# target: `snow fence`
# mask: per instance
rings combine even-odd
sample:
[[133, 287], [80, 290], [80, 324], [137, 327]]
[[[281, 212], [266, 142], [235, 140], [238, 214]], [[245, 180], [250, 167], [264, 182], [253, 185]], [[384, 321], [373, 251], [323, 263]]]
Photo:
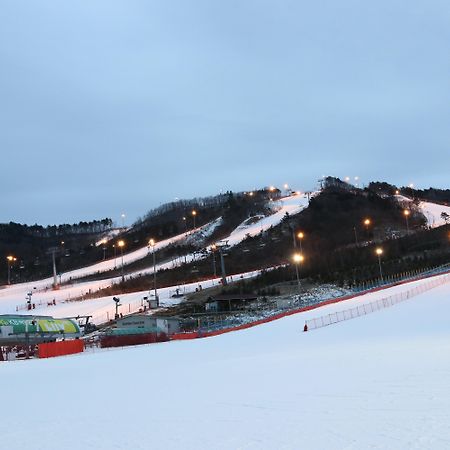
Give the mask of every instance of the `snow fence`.
[[434, 279], [401, 293], [396, 294], [351, 308], [324, 315], [311, 319], [305, 321], [304, 331], [307, 331], [323, 327], [341, 322], [372, 313], [377, 311], [394, 305], [409, 299], [450, 281], [450, 273], [441, 277]]

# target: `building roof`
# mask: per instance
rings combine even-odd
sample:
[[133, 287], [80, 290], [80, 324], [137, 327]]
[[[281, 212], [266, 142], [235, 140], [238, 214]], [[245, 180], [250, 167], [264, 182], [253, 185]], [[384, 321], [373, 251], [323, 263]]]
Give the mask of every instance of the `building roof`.
[[31, 315], [29, 314], [25, 315], [11, 314], [0, 314], [0, 318], [3, 319], [20, 319], [24, 320], [29, 319], [29, 320], [38, 319], [53, 319], [53, 317], [51, 316], [37, 315]]
[[178, 316], [169, 316], [157, 315], [145, 313], [135, 313], [137, 314], [132, 314], [124, 316], [116, 320], [117, 323], [122, 323], [123, 321], [130, 320], [154, 320], [158, 319], [161, 320], [161, 319], [168, 320], [181, 320], [182, 318]]
[[253, 294], [221, 294], [223, 295], [218, 295], [214, 297], [210, 297], [207, 301], [208, 302], [219, 302], [240, 301], [252, 301], [257, 300], [257, 295]]
[[160, 320], [175, 320], [179, 321], [184, 319], [178, 316], [151, 316], [154, 318]]

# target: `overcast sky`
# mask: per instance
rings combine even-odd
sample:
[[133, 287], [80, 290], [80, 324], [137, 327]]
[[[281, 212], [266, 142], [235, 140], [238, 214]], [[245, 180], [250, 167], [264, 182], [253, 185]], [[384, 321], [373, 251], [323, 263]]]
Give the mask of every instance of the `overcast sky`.
[[217, 193], [221, 190], [243, 190], [287, 182], [297, 189], [313, 189], [320, 175], [359, 176], [363, 182], [381, 179], [401, 185], [449, 187], [450, 149], [450, 4], [449, 0], [380, 0], [371, 2], [360, 0], [257, 0], [64, 0], [1, 0], [0, 5], [0, 222], [62, 223], [108, 217], [118, 220], [123, 211], [129, 223], [163, 201]]

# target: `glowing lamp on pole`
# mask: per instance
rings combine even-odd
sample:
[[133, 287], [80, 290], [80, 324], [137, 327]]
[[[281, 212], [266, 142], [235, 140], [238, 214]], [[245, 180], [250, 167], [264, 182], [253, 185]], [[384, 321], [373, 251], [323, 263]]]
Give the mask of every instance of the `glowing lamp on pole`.
[[304, 262], [304, 256], [300, 253], [295, 253], [293, 256], [293, 260], [295, 265], [297, 282], [299, 294], [300, 294], [300, 285], [299, 270], [298, 265]]
[[383, 277], [381, 261], [381, 256], [383, 253], [383, 249], [379, 247], [377, 248], [376, 248], [375, 252], [378, 258], [379, 267], [380, 277], [380, 278], [382, 282], [384, 281]]
[[17, 260], [17, 258], [11, 255], [9, 255], [6, 257], [7, 261], [8, 271], [7, 284], [10, 285], [11, 283], [11, 267], [13, 263]]
[[410, 211], [407, 209], [406, 208], [403, 212], [405, 218], [407, 230], [407, 234], [409, 234], [409, 220], [408, 220], [410, 215]]
[[297, 237], [299, 241], [300, 247], [300, 252], [303, 253], [302, 248], [302, 240], [304, 239], [305, 235], [304, 233], [300, 231], [300, 232], [297, 233]]
[[154, 294], [157, 306], [159, 306], [159, 300], [157, 290], [157, 281], [156, 276], [157, 278], [156, 265], [156, 260], [155, 245], [156, 243], [154, 239], [150, 239], [149, 241], [149, 245], [152, 249], [153, 261], [154, 283]]
[[125, 245], [125, 243], [123, 240], [119, 240], [117, 245], [118, 245], [121, 251], [121, 272], [122, 282], [124, 282], [124, 260], [123, 249]]

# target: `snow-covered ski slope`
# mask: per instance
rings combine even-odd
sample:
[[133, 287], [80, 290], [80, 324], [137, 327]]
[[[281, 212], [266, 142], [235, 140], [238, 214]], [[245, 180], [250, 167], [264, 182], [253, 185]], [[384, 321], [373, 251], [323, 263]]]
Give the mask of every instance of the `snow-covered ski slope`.
[[[27, 293], [32, 292], [32, 301], [36, 306], [36, 310], [32, 310], [34, 314], [53, 315], [59, 308], [46, 306], [53, 301], [60, 303], [89, 294], [108, 287], [121, 281], [121, 276], [96, 280], [62, 284], [58, 290], [52, 290], [51, 286], [53, 279], [49, 278], [37, 281], [22, 283], [9, 286], [4, 286], [0, 288], [0, 314], [15, 313], [18, 306], [20, 308], [25, 306]], [[149, 267], [126, 275], [126, 279], [137, 276], [153, 273], [153, 267]], [[173, 260], [168, 262], [156, 265], [156, 271], [171, 268], [175, 263]], [[89, 301], [85, 301], [83, 307], [79, 309], [85, 311], [90, 314], [96, 309], [94, 305], [88, 306]], [[188, 263], [194, 259], [194, 255], [190, 254], [185, 258]], [[81, 313], [72, 312], [74, 307], [68, 309], [69, 313], [76, 315]], [[71, 305], [81, 305], [77, 301]], [[18, 313], [25, 313], [22, 309]], [[181, 264], [180, 260], [177, 264]]]
[[[433, 228], [445, 225], [445, 220], [440, 216], [444, 212], [450, 216], [450, 207], [436, 203], [428, 202], [421, 201], [418, 206], [421, 211], [424, 215], [426, 217], [428, 226]], [[407, 197], [400, 195], [396, 195], [397, 200], [401, 203], [406, 205], [412, 203], [413, 200]]]
[[444, 212], [450, 216], [450, 207], [434, 203], [426, 202], [420, 202], [419, 206], [427, 219], [428, 225], [433, 228], [445, 225], [445, 220], [440, 216]]
[[[60, 278], [63, 282], [98, 273], [103, 273], [104, 279], [100, 280], [80, 282], [74, 285], [70, 284], [62, 285], [60, 290], [54, 292], [50, 288], [54, 278], [48, 278], [38, 281], [22, 283], [10, 286], [4, 286], [0, 291], [0, 311], [7, 312], [14, 312], [16, 306], [24, 303], [26, 294], [31, 291], [37, 294], [32, 298], [35, 303], [67, 300], [76, 297], [107, 287], [114, 283], [120, 282], [121, 276], [108, 277], [108, 272], [115, 267], [121, 267], [122, 262], [119, 253], [117, 258], [104, 261], [86, 267], [63, 273]], [[260, 219], [247, 226], [241, 225], [225, 239], [231, 245], [236, 245], [249, 235], [253, 236], [267, 229], [280, 223], [286, 213], [295, 214], [301, 211], [308, 203], [306, 196], [298, 194], [278, 200], [274, 206], [275, 212], [271, 215]], [[219, 218], [214, 221], [187, 233], [181, 234], [157, 243], [154, 247], [156, 251], [170, 245], [184, 240], [188, 241], [192, 239], [200, 240], [210, 235], [223, 219]], [[192, 262], [197, 256], [192, 253], [182, 258], [177, 258], [157, 265], [156, 270], [168, 269], [184, 262]], [[147, 256], [149, 251], [148, 247], [144, 247], [124, 255], [124, 266]], [[126, 275], [127, 278], [153, 273], [153, 266], [135, 271]], [[14, 310], [9, 308], [14, 304]], [[5, 301], [9, 301], [7, 306]]]
[[277, 225], [282, 221], [286, 214], [293, 215], [297, 214], [307, 207], [308, 203], [308, 197], [304, 194], [294, 194], [294, 195], [282, 198], [274, 202], [275, 213], [265, 217], [258, 216], [255, 220], [245, 221], [239, 226], [226, 238], [222, 241], [227, 241], [230, 246], [236, 245], [243, 241], [247, 236], [254, 236]]
[[[3, 411], [0, 426], [3, 448], [21, 450], [33, 442], [33, 448], [44, 450], [92, 448], [96, 450], [198, 449], [419, 450], [448, 450], [450, 446], [450, 326], [450, 285], [446, 284], [391, 308], [308, 333], [302, 333], [304, 318], [319, 314], [317, 310], [292, 316], [257, 327], [212, 338], [167, 343], [45, 360], [24, 362], [0, 363]], [[410, 283], [384, 291], [383, 296], [411, 287]], [[32, 414], [26, 415], [27, 408], [32, 408]], [[332, 306], [320, 309], [323, 313]]]
[[[122, 263], [120, 251], [117, 249], [117, 257], [94, 264], [70, 271], [62, 273], [60, 278], [63, 283], [68, 281], [98, 273], [106, 272], [118, 267], [120, 268]], [[53, 277], [49, 277], [44, 279], [31, 282], [26, 282], [17, 284], [10, 286], [0, 286], [4, 291], [0, 290], [0, 299], [3, 293], [7, 292], [11, 295], [20, 294], [21, 295], [34, 288], [41, 289], [52, 286], [53, 281]], [[149, 247], [142, 247], [123, 256], [124, 266], [143, 258], [149, 254]], [[186, 238], [189, 233], [184, 233], [159, 242], [155, 244], [155, 251], [159, 250]]]
[[[61, 289], [56, 291], [34, 291], [32, 302], [37, 306], [30, 313], [26, 310], [18, 310], [18, 314], [48, 315], [55, 317], [72, 317], [80, 315], [91, 315], [93, 323], [102, 323], [108, 321], [107, 317], [113, 317], [114, 311], [114, 303], [111, 296], [102, 297], [94, 299], [71, 301], [70, 299], [85, 294], [89, 288], [94, 292], [99, 288], [110, 286], [110, 280], [92, 281], [73, 286], [65, 286]], [[173, 298], [172, 295], [176, 293], [177, 288], [181, 294], [193, 293], [199, 287], [205, 288], [220, 285], [220, 277], [205, 281], [158, 289], [158, 294], [161, 306], [169, 306], [179, 303], [183, 298]], [[126, 314], [136, 312], [139, 308], [142, 299], [149, 294], [153, 295], [153, 284], [150, 282], [148, 290], [119, 295], [122, 307], [118, 311]], [[11, 314], [16, 313], [16, 306], [25, 304], [25, 292], [17, 291], [12, 295], [5, 290], [0, 291], [0, 314]], [[259, 275], [261, 271], [252, 271], [244, 273], [227, 276], [228, 283], [238, 279], [247, 279]], [[55, 299], [56, 306], [51, 302]]]
[[[306, 195], [296, 194], [291, 196], [282, 198], [273, 203], [274, 213], [255, 222], [248, 226], [241, 225], [225, 239], [229, 241], [229, 245], [235, 245], [244, 239], [248, 235], [253, 236], [267, 229], [280, 223], [286, 213], [292, 215], [297, 213], [307, 206], [308, 202]], [[212, 234], [216, 227], [220, 225], [222, 219], [220, 217], [209, 223], [190, 231], [175, 236], [156, 243], [153, 250], [158, 251], [168, 246], [184, 240], [188, 242], [196, 242]], [[100, 272], [106, 272], [120, 266], [123, 262], [118, 250], [117, 257], [82, 268], [67, 272], [63, 274], [63, 280], [79, 278]], [[123, 255], [124, 266], [128, 265], [147, 256], [150, 250], [148, 245]], [[52, 282], [52, 277], [45, 280], [47, 284]]]
[[[263, 217], [248, 226], [242, 224], [225, 239], [231, 245], [235, 245], [245, 239], [247, 235], [253, 236], [267, 229], [280, 223], [286, 213], [295, 214], [301, 211], [308, 203], [306, 196], [298, 194], [283, 198], [274, 203], [274, 212], [271, 216]], [[62, 273], [60, 281], [65, 282], [95, 274], [103, 273], [107, 277], [108, 272], [122, 265], [122, 258], [119, 250], [117, 250], [117, 257], [113, 258], [77, 269]], [[157, 251], [169, 246], [185, 240], [186, 242], [199, 241], [212, 234], [216, 227], [220, 225], [222, 218], [219, 217], [215, 220], [198, 228], [189, 231], [155, 243], [154, 250]], [[124, 267], [146, 257], [151, 250], [147, 245], [136, 250], [123, 255], [123, 261]], [[27, 291], [31, 288], [35, 287], [39, 289], [51, 286], [53, 282], [53, 276], [30, 283], [21, 283], [13, 287], [21, 292]], [[147, 270], [139, 270], [130, 275], [137, 275], [152, 272], [152, 267]], [[170, 260], [163, 268], [164, 269], [174, 263]], [[193, 256], [189, 255], [188, 260], [192, 260]], [[13, 288], [10, 292], [14, 292]]]
[[[71, 278], [74, 279], [94, 274], [100, 272], [106, 272], [121, 266], [122, 262], [121, 254], [119, 249], [117, 249], [116, 258], [112, 258], [104, 261], [78, 269], [63, 273], [62, 276], [62, 281], [66, 281]], [[152, 250], [148, 245], [128, 253], [124, 253], [123, 258], [124, 267], [136, 261], [145, 258]], [[164, 240], [155, 243], [154, 250], [158, 251], [168, 246], [184, 240], [192, 232], [186, 232]], [[48, 284], [53, 281], [52, 277], [45, 280]], [[201, 231], [202, 227], [196, 230]]]

